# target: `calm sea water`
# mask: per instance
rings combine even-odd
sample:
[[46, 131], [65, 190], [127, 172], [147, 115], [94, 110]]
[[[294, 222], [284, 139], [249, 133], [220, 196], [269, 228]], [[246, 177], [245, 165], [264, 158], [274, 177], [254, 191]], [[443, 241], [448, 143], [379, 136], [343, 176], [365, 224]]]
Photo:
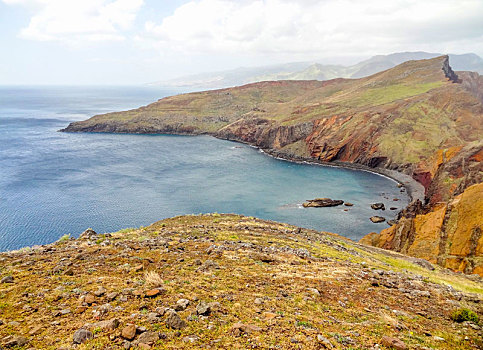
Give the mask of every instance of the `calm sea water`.
[[[358, 239], [365, 234], [385, 228], [387, 224], [372, 224], [368, 218], [377, 213], [370, 208], [370, 203], [382, 201], [388, 206], [407, 206], [408, 198], [400, 193], [394, 181], [371, 173], [337, 168], [295, 164], [274, 159], [249, 146], [204, 136], [195, 137], [158, 135], [74, 134], [56, 132], [72, 121], [86, 119], [94, 114], [136, 107], [177, 92], [148, 88], [0, 87], [0, 250], [14, 249], [29, 245], [49, 243], [68, 233], [77, 235], [89, 226], [98, 232], [111, 232], [122, 228], [146, 225], [164, 218], [182, 214], [215, 212], [236, 213], [285, 222], [311, 228], [339, 233], [353, 239]], [[300, 205], [304, 200], [317, 197], [327, 197], [349, 201], [356, 204], [347, 211], [345, 207], [303, 209]], [[390, 218], [396, 213], [386, 210], [385, 217]], [[397, 202], [391, 200], [396, 197], [402, 200]]]

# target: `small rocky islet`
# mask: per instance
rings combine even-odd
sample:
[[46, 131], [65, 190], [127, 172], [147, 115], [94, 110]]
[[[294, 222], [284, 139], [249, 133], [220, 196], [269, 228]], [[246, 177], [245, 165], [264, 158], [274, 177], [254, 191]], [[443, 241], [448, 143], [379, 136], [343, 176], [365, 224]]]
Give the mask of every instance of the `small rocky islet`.
[[123, 230], [115, 233], [99, 234], [89, 228], [77, 240], [65, 235], [56, 243], [0, 254], [0, 347], [16, 349], [225, 349], [350, 349], [479, 349], [483, 344], [480, 321], [483, 311], [482, 278], [454, 273], [423, 260], [356, 243], [337, 235], [309, 230], [289, 225], [229, 214], [186, 215], [164, 220], [144, 228]]

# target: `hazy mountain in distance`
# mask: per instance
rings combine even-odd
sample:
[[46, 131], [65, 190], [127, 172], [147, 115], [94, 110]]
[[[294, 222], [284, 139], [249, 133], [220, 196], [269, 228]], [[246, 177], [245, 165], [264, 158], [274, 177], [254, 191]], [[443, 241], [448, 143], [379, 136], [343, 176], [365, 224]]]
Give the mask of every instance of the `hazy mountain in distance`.
[[[201, 89], [221, 88], [235, 86], [262, 81], [287, 80], [327, 80], [337, 78], [358, 78], [365, 77], [384, 70], [392, 68], [406, 61], [434, 58], [443, 55], [439, 53], [417, 52], [402, 52], [385, 55], [377, 55], [351, 66], [337, 65], [325, 65], [320, 63], [300, 62], [257, 67], [241, 68], [230, 70], [186, 76], [165, 81], [160, 81], [148, 84], [157, 86], [172, 87], [179, 87]], [[450, 63], [455, 71], [473, 71], [483, 74], [483, 59], [474, 53], [465, 54], [449, 54]]]

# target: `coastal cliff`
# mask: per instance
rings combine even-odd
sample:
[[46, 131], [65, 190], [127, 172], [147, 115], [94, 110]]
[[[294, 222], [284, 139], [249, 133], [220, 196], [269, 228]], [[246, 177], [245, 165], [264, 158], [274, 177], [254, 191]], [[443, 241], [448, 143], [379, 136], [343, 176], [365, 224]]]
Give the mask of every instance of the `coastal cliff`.
[[[326, 81], [283, 81], [255, 83], [233, 88], [186, 94], [164, 98], [150, 105], [133, 110], [99, 115], [85, 121], [72, 123], [63, 132], [105, 132], [140, 133], [209, 134], [220, 138], [244, 142], [261, 148], [269, 153], [289, 159], [359, 165], [378, 171], [390, 170], [408, 175], [424, 186], [425, 198], [400, 214], [399, 222], [389, 230], [407, 232], [403, 235], [381, 233], [378, 239], [365, 239], [366, 242], [424, 257], [456, 270], [482, 274], [480, 251], [475, 251], [473, 257], [462, 252], [461, 258], [469, 257], [471, 262], [449, 263], [429, 243], [425, 254], [415, 253], [416, 249], [404, 249], [405, 243], [395, 243], [395, 238], [421, 246], [416, 251], [425, 250], [425, 229], [447, 245], [456, 244], [469, 234], [460, 230], [444, 239], [446, 233], [437, 225], [432, 228], [418, 229], [418, 225], [403, 224], [418, 215], [437, 215], [442, 206], [447, 206], [466, 190], [483, 181], [482, 159], [483, 155], [483, 122], [482, 79], [477, 73], [453, 72], [446, 55], [432, 59], [406, 62], [393, 68], [362, 79], [337, 79]], [[475, 229], [481, 230], [483, 211], [475, 212]]]

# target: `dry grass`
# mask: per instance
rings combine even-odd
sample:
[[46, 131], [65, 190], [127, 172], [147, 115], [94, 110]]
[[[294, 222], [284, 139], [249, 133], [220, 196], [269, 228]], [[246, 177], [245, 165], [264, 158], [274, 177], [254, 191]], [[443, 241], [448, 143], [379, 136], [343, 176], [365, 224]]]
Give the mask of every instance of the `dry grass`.
[[154, 271], [147, 271], [144, 276], [145, 278], [145, 283], [146, 287], [153, 288], [158, 288], [162, 286], [163, 286], [164, 282], [160, 275], [156, 272]]

